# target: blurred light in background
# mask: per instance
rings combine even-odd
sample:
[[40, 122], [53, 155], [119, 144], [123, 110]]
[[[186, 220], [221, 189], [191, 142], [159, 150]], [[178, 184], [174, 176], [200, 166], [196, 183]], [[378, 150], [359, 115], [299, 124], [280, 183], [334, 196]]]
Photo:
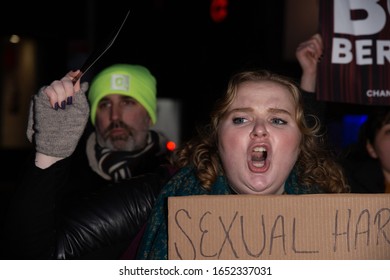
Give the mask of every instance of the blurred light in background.
[[162, 132], [172, 143], [167, 142], [167, 149], [175, 149], [181, 142], [181, 101], [171, 98], [157, 98], [157, 123], [151, 128], [157, 131]]
[[9, 42], [15, 44], [19, 43], [20, 41], [20, 37], [18, 35], [14, 34], [15, 35], [11, 35], [10, 38]]
[[359, 131], [361, 126], [367, 119], [367, 115], [345, 115], [343, 118], [343, 136], [342, 140], [343, 140], [342, 146], [345, 147], [349, 146], [349, 145], [357, 142], [358, 141]]

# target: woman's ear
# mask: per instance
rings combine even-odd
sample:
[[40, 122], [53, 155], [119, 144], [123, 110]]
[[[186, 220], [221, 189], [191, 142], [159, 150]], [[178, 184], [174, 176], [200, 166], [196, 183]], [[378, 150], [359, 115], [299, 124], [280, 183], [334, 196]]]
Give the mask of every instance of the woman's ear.
[[372, 158], [377, 159], [378, 157], [374, 147], [373, 146], [368, 140], [366, 143], [366, 149], [368, 153]]

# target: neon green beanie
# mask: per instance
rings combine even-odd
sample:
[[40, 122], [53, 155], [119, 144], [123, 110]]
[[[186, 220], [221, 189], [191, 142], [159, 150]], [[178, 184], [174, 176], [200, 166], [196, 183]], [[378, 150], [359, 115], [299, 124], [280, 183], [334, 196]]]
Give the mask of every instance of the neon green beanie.
[[120, 94], [134, 98], [137, 101], [145, 108], [154, 124], [156, 123], [156, 78], [150, 73], [148, 69], [140, 65], [120, 64], [115, 64], [101, 71], [92, 81], [88, 97], [91, 106], [90, 115], [92, 123], [95, 126], [96, 113], [97, 105], [102, 98], [110, 94]]

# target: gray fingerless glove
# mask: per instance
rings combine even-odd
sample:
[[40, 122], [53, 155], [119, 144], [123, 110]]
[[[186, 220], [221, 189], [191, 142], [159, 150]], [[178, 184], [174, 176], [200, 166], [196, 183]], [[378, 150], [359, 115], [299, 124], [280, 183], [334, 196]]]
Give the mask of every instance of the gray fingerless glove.
[[48, 96], [43, 91], [44, 88], [41, 88], [38, 94], [33, 97], [30, 104], [30, 109], [27, 130], [27, 137], [31, 143], [35, 144], [36, 151], [49, 156], [59, 157], [63, 158], [69, 156], [74, 152], [79, 140], [83, 133], [89, 117], [89, 106], [85, 92], [88, 90], [88, 82], [81, 83], [80, 91], [73, 96], [73, 101], [72, 105], [67, 105], [65, 109], [60, 109], [56, 110], [51, 107]]

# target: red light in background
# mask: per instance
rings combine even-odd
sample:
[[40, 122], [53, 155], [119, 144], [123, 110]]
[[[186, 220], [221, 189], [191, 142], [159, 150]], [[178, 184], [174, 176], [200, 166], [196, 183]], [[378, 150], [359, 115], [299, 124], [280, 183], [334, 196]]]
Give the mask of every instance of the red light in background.
[[228, 0], [211, 0], [210, 9], [210, 16], [213, 21], [218, 23], [224, 21], [228, 15]]
[[166, 144], [166, 148], [170, 151], [174, 151], [176, 147], [176, 146], [175, 142], [171, 141], [168, 141]]

